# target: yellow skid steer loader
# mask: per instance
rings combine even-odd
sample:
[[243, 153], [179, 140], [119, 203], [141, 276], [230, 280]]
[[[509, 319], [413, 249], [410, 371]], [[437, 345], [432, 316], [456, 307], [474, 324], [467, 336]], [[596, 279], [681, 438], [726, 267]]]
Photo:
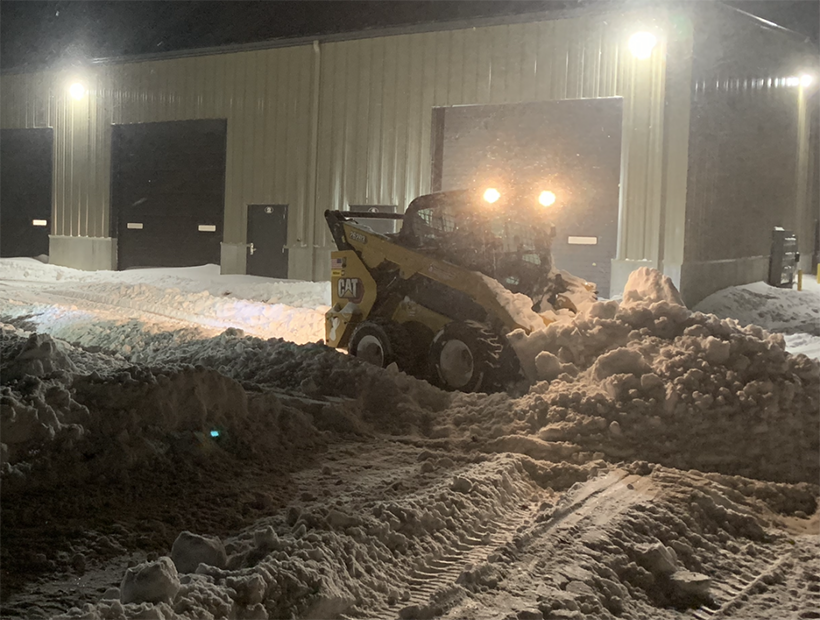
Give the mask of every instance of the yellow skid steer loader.
[[[470, 392], [500, 390], [509, 382], [520, 378], [519, 362], [505, 336], [516, 328], [530, 331], [538, 326], [521, 318], [510, 293], [524, 293], [528, 312], [562, 308], [576, 310], [566, 294], [569, 284], [552, 268], [551, 245], [555, 233], [542, 198], [518, 194], [506, 200], [493, 188], [482, 193], [465, 190], [442, 192], [416, 197], [403, 215], [344, 211], [325, 211], [325, 217], [338, 249], [331, 254], [332, 307], [326, 314], [326, 343], [384, 368], [395, 362], [398, 368], [447, 389]], [[377, 233], [359, 220], [388, 218], [402, 221], [398, 233]], [[585, 283], [585, 293], [593, 297], [594, 285]]]

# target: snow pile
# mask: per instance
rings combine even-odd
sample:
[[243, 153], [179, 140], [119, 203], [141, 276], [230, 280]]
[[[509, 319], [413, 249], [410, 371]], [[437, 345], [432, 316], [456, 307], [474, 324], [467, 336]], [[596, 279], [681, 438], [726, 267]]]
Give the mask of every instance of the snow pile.
[[[3, 390], [0, 399], [4, 491], [65, 484], [72, 481], [125, 477], [129, 469], [189, 459], [219, 451], [262, 459], [273, 458], [285, 459], [293, 450], [308, 449], [323, 442], [309, 415], [284, 404], [273, 394], [246, 392], [239, 383], [211, 369], [187, 365], [151, 369], [139, 366], [113, 368], [106, 374], [79, 375], [67, 354], [73, 351], [47, 336], [34, 334], [19, 347], [20, 352], [2, 365]], [[4, 342], [23, 338], [7, 333]]]
[[630, 273], [622, 297], [622, 304], [647, 304], [664, 301], [677, 305], [684, 305], [680, 294], [669, 277], [662, 274], [657, 270], [646, 267], [642, 267]]
[[678, 303], [669, 280], [642, 273], [625, 292], [622, 305], [614, 301], [596, 302], [569, 322], [554, 323], [529, 335], [519, 330], [509, 336], [533, 385], [528, 394], [517, 400], [501, 395], [487, 398], [465, 395], [457, 397], [435, 434], [482, 438], [485, 448], [494, 451], [514, 449], [541, 458], [583, 460], [596, 453], [614, 458], [639, 458], [676, 467], [737, 474], [769, 480], [793, 481], [816, 480], [820, 474], [820, 364], [801, 355], [788, 355], [782, 335], [770, 335], [757, 326], [740, 327], [736, 321], [690, 311]]
[[771, 286], [763, 282], [759, 282], [728, 288], [712, 294], [697, 305], [696, 309], [705, 313], [712, 313], [722, 318], [732, 317], [744, 325], [753, 324], [759, 325], [771, 331], [791, 334], [796, 333], [806, 333], [820, 337], [820, 285], [811, 276], [803, 279], [804, 290], [786, 289]]
[[513, 293], [504, 287], [500, 282], [486, 275], [476, 272], [494, 295], [499, 303], [519, 326], [529, 331], [541, 329], [545, 324], [543, 319], [533, 309], [533, 300], [526, 295], [519, 293]]
[[735, 318], [743, 325], [756, 324], [770, 331], [786, 334], [787, 349], [794, 354], [801, 353], [820, 361], [820, 284], [812, 276], [803, 279], [804, 291], [769, 286], [764, 281], [725, 289], [713, 294], [698, 304], [695, 309], [704, 312], [713, 313], [722, 318]]
[[413, 433], [429, 426], [433, 413], [446, 407], [451, 396], [415, 378], [375, 367], [321, 345], [298, 346], [286, 341], [243, 337], [242, 333], [232, 329], [215, 338], [187, 341], [170, 348], [162, 337], [132, 352], [129, 360], [80, 350], [44, 335], [7, 330], [3, 342], [2, 388], [1, 404], [3, 475], [10, 485], [22, 488], [76, 480], [124, 476], [129, 469], [162, 462], [167, 464], [216, 450], [262, 458], [286, 458], [290, 452], [322, 444], [322, 430], [345, 433]]
[[[562, 270], [553, 270], [551, 274], [552, 288], [559, 291], [560, 301], [548, 294], [539, 300], [534, 300], [524, 294], [511, 292], [496, 280], [478, 272], [475, 272], [486, 284], [498, 302], [520, 327], [528, 331], [536, 331], [553, 322], [570, 320], [575, 311], [582, 311], [596, 301], [596, 294], [588, 289], [589, 283]], [[534, 307], [538, 307], [541, 312], [535, 312]]]

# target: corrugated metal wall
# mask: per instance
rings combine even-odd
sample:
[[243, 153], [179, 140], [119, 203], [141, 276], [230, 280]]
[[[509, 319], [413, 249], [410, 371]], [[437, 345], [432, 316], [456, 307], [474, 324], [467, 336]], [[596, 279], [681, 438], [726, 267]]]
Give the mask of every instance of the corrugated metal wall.
[[[628, 37], [640, 25], [665, 28], [665, 18], [661, 15], [602, 16], [371, 38], [322, 44], [320, 51], [308, 46], [92, 67], [82, 79], [89, 85], [90, 95], [76, 102], [65, 91], [71, 76], [62, 74], [3, 75], [2, 127], [53, 126], [55, 131], [54, 235], [108, 236], [109, 224], [110, 124], [209, 118], [228, 118], [228, 143], [225, 203], [225, 243], [244, 243], [247, 203], [286, 203], [291, 205], [290, 246], [328, 248], [331, 242], [321, 213], [327, 208], [343, 208], [348, 204], [396, 204], [402, 211], [415, 196], [430, 189], [432, 107], [441, 106], [617, 96], [624, 97], [623, 140], [619, 258], [657, 259], [662, 170], [665, 45], [663, 38], [650, 60], [636, 60], [626, 49]], [[321, 261], [291, 271], [303, 277], [324, 277], [328, 267]]]
[[[394, 204], [404, 209], [415, 196], [430, 190], [432, 107], [471, 104], [497, 104], [547, 100], [623, 96], [622, 223], [619, 256], [623, 258], [657, 258], [662, 152], [665, 57], [663, 43], [650, 60], [638, 61], [625, 49], [628, 38], [638, 22], [625, 17], [620, 20], [589, 17], [578, 19], [519, 24], [348, 41], [323, 46], [321, 81], [322, 99], [319, 130], [318, 207], [343, 208], [347, 204]], [[316, 237], [323, 246], [331, 243], [323, 222], [317, 222]]]
[[20, 128], [53, 127], [56, 121], [55, 116], [56, 110], [53, 98], [53, 84], [54, 74], [48, 72], [23, 74], [8, 74], [0, 77], [0, 128]]
[[[92, 67], [82, 74], [26, 74], [2, 76], [2, 127], [55, 127], [55, 182], [53, 235], [104, 237], [109, 235], [111, 124], [215, 118], [227, 118], [228, 124], [225, 206], [225, 242], [244, 242], [247, 203], [306, 204], [308, 169], [312, 52], [309, 46], [168, 60]], [[307, 224], [304, 210], [296, 210], [289, 233], [293, 240], [303, 238]], [[73, 79], [84, 83], [90, 92], [80, 100], [73, 100], [66, 91]]]
[[803, 88], [794, 81], [806, 69], [816, 71], [817, 61], [801, 38], [741, 13], [724, 10], [695, 12], [686, 217], [681, 287], [685, 301], [691, 305], [723, 287], [767, 279], [772, 229], [778, 225], [796, 231], [804, 258], [811, 250], [813, 227], [807, 199], [809, 126]]

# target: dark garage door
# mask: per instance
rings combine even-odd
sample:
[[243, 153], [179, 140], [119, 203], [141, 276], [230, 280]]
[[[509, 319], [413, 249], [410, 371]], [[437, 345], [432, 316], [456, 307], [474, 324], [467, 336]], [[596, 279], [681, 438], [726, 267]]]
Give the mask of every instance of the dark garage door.
[[53, 132], [51, 128], [31, 129], [4, 129], [0, 131], [0, 255], [4, 257], [21, 256], [30, 257], [48, 253], [51, 218], [53, 161], [52, 156]]
[[497, 184], [503, 187], [504, 179], [513, 179], [554, 192], [558, 200], [549, 210], [553, 214], [557, 233], [553, 249], [554, 261], [557, 267], [596, 283], [602, 297], [609, 294], [611, 261], [616, 255], [619, 197], [622, 106], [621, 98], [529, 103], [525, 104], [465, 106], [436, 109], [434, 116], [434, 133], [436, 137], [433, 174], [433, 186], [445, 190]]
[[220, 243], [222, 239], [227, 125], [225, 120], [198, 120], [113, 126], [112, 142], [112, 234], [118, 238], [118, 268], [125, 269], [136, 267], [178, 267], [220, 262]]

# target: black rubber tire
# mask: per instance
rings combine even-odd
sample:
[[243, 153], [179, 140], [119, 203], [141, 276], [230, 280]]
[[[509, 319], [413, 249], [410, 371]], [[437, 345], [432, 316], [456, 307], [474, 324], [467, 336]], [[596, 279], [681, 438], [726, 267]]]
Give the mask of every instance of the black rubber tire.
[[[365, 320], [357, 326], [352, 335], [348, 348], [350, 354], [385, 368], [395, 362], [400, 370], [405, 370], [408, 363], [412, 358], [412, 345], [408, 333], [401, 325], [385, 319]], [[365, 354], [360, 348], [362, 341], [366, 339], [371, 344], [378, 343], [382, 351], [382, 363], [380, 364], [370, 355]]]
[[[501, 338], [485, 325], [474, 321], [455, 321], [448, 323], [435, 337], [429, 349], [429, 364], [432, 381], [441, 388], [453, 391], [473, 392], [493, 390], [500, 382], [503, 346]], [[462, 357], [455, 364], [460, 367], [455, 370], [446, 368], [448, 362], [445, 357], [455, 355]]]

